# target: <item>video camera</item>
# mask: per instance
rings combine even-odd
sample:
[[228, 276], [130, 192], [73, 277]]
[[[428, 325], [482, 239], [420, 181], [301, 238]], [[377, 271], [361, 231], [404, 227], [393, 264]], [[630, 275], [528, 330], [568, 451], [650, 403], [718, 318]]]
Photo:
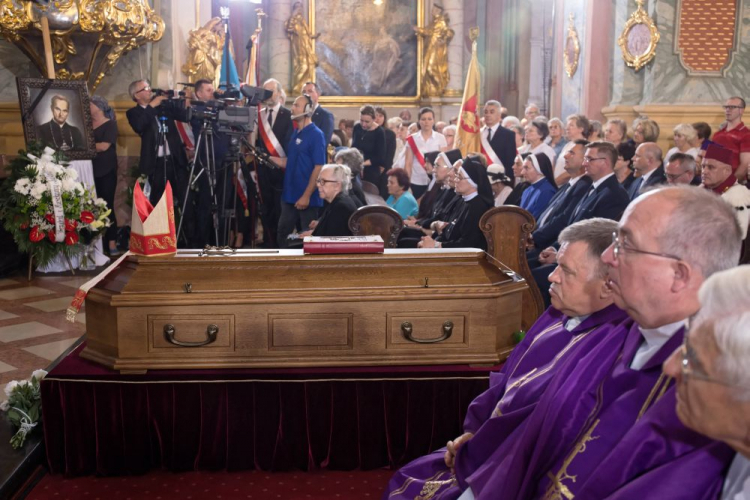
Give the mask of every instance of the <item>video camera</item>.
[[[231, 87], [225, 91], [214, 93], [214, 100], [207, 101], [198, 105], [193, 105], [188, 108], [188, 120], [194, 118], [205, 121], [215, 122], [218, 126], [218, 131], [230, 134], [246, 134], [253, 131], [257, 120], [257, 105], [271, 97], [274, 92], [264, 89], [247, 85], [243, 85], [238, 89]], [[247, 99], [246, 106], [237, 105], [242, 95]]]

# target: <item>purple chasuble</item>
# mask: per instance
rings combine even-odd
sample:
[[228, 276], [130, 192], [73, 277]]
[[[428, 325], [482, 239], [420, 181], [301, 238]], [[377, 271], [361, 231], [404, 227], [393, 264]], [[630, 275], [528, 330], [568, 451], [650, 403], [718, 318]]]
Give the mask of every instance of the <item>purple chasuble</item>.
[[652, 498], [715, 498], [721, 487], [721, 474], [731, 459], [731, 450], [685, 428], [676, 417], [673, 382], [661, 372], [661, 365], [682, 342], [684, 329], [678, 330], [647, 363], [641, 370], [630, 370], [630, 364], [643, 339], [638, 327], [633, 321], [618, 349], [614, 336], [573, 367], [569, 364], [560, 369], [526, 424], [523, 437], [501, 450], [506, 456], [492, 476], [479, 485], [469, 480], [476, 498], [511, 499], [551, 498], [555, 499]]
[[[558, 365], [577, 356], [580, 347], [589, 337], [600, 335], [600, 330], [609, 328], [611, 324], [624, 322], [627, 317], [623, 311], [613, 305], [589, 316], [571, 332], [565, 330], [564, 325], [568, 318], [553, 308], [548, 309], [537, 321], [520, 344], [516, 346], [500, 371], [490, 375], [490, 388], [471, 402], [464, 424], [464, 432], [473, 432], [475, 436], [461, 447], [456, 463], [458, 475], [467, 475], [485, 462], [507, 437], [519, 429], [532, 411], [555, 372]], [[411, 462], [398, 471], [391, 480], [384, 495], [383, 499], [444, 499], [457, 498], [463, 489], [456, 486], [460, 480], [446, 466], [444, 461], [445, 447]], [[463, 453], [464, 449], [471, 446], [473, 453]]]

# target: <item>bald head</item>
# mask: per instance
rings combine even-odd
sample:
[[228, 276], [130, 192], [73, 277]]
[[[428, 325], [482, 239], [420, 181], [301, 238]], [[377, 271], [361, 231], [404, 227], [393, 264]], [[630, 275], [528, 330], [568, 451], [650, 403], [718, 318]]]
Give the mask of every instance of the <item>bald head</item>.
[[633, 165], [635, 170], [642, 176], [651, 172], [662, 165], [662, 152], [660, 147], [656, 143], [650, 142], [646, 142], [639, 145], [633, 158]]

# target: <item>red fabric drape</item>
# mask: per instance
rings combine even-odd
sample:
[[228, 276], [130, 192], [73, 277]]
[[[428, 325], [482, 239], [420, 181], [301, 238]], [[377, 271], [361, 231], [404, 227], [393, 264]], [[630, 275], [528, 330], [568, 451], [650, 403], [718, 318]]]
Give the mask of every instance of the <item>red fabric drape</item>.
[[442, 446], [461, 433], [461, 425], [469, 402], [487, 387], [488, 370], [465, 367], [394, 367], [345, 369], [233, 370], [184, 370], [154, 371], [142, 376], [122, 376], [78, 357], [80, 347], [65, 359], [42, 383], [43, 424], [50, 472], [72, 476], [89, 474], [110, 475], [141, 474], [156, 467], [172, 471], [207, 470], [309, 470], [319, 468], [334, 470], [372, 469], [388, 466], [395, 467]]

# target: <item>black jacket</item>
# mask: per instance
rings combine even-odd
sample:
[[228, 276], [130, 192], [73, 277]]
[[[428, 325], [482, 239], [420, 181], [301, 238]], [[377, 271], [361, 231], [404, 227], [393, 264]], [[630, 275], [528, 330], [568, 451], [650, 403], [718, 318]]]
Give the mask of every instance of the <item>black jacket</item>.
[[546, 219], [543, 226], [538, 227], [532, 234], [535, 246], [537, 249], [541, 250], [551, 245], [556, 241], [560, 233], [567, 225], [569, 219], [575, 208], [583, 197], [588, 191], [592, 183], [591, 179], [587, 176], [582, 176], [571, 189], [569, 186], [569, 182], [560, 187], [551, 200], [547, 208], [552, 210], [550, 214]]
[[383, 166], [387, 172], [392, 166], [395, 154], [397, 142], [395, 133], [388, 128], [384, 127], [383, 128], [385, 135], [385, 151], [383, 159], [382, 158]]
[[612, 175], [596, 188], [593, 193], [581, 200], [574, 210], [568, 222], [569, 225], [579, 221], [597, 217], [601, 217], [615, 220], [619, 220], [630, 201], [627, 193], [619, 183], [616, 176]]
[[[327, 146], [330, 142], [333, 134], [334, 126], [334, 116], [332, 113], [318, 105], [311, 117], [312, 122], [323, 132]], [[285, 143], [283, 147], [287, 147]]]
[[[126, 116], [131, 127], [141, 138], [141, 145], [139, 167], [141, 174], [152, 175], [157, 165], [158, 159], [158, 141], [159, 123], [156, 108], [149, 106], [144, 107], [137, 105], [126, 112]], [[172, 115], [167, 117], [163, 123], [167, 126], [167, 132], [166, 137], [173, 160], [176, 166], [186, 166], [188, 162], [185, 150], [175, 125], [174, 120], [186, 121], [186, 113], [183, 109], [168, 112]]]
[[348, 194], [340, 193], [326, 206], [313, 232], [313, 236], [349, 236], [352, 234], [348, 226], [348, 222], [351, 215], [357, 208], [356, 204]]
[[512, 180], [514, 180], [514, 174], [512, 168], [517, 152], [514, 132], [500, 125], [493, 135], [490, 141], [490, 145], [504, 166], [506, 175]]
[[631, 201], [638, 197], [640, 193], [644, 191], [648, 188], [667, 183], [665, 172], [663, 166], [659, 166], [653, 172], [645, 183], [642, 182], [643, 178], [641, 177], [635, 179], [628, 189], [628, 194]]

